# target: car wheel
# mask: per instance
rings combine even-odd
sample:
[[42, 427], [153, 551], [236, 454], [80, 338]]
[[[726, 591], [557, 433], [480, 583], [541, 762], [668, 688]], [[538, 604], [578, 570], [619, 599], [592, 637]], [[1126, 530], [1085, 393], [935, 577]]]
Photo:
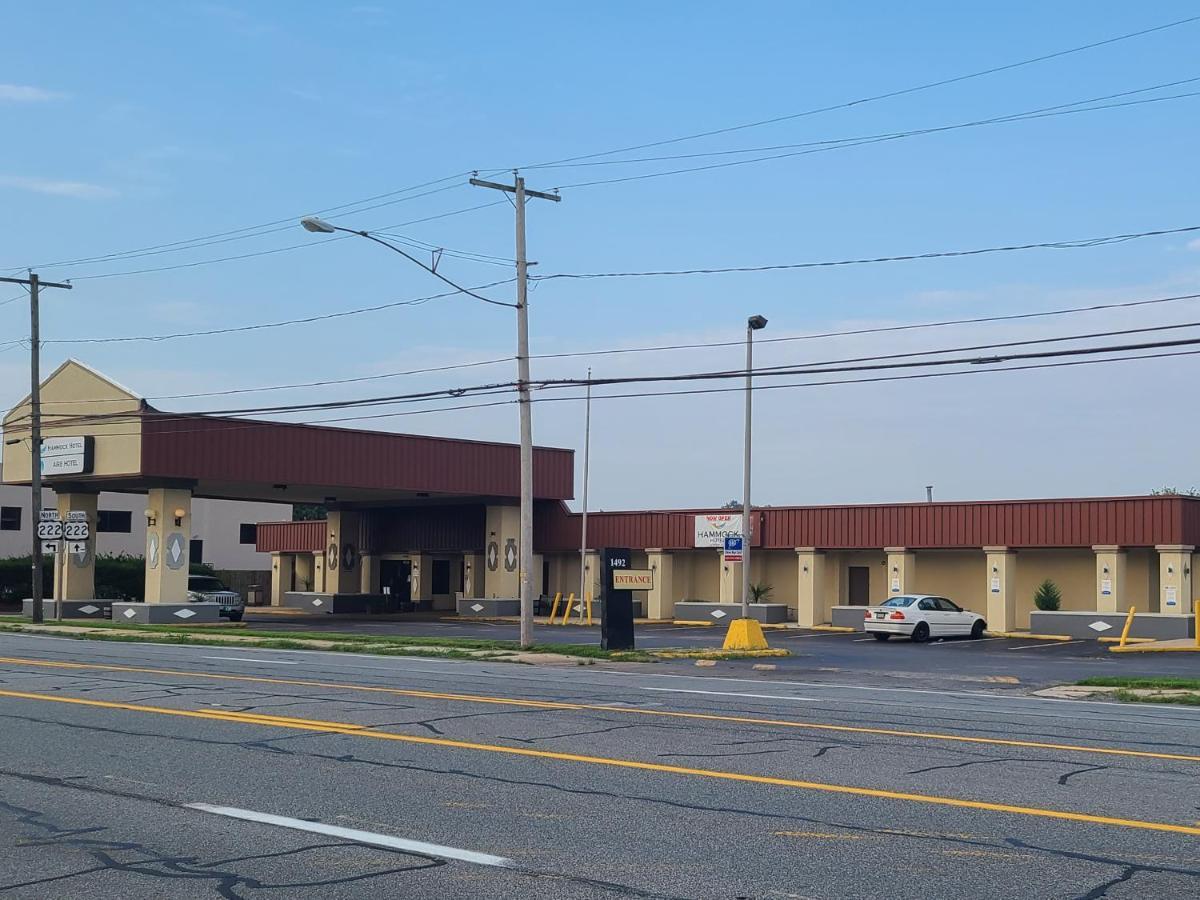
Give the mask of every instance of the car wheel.
[[229, 618], [231, 622], [241, 622], [243, 618], [243, 612], [233, 612], [229, 614]]
[[873, 634], [874, 638], [878, 641], [885, 641], [890, 640], [891, 634], [877, 632]]
[[971, 639], [976, 640], [981, 639], [986, 628], [986, 622], [980, 619], [975, 621], [972, 626], [970, 634]]
[[924, 622], [919, 622], [914, 628], [911, 636], [911, 640], [916, 643], [922, 643], [928, 641], [930, 637], [930, 630], [928, 624]]

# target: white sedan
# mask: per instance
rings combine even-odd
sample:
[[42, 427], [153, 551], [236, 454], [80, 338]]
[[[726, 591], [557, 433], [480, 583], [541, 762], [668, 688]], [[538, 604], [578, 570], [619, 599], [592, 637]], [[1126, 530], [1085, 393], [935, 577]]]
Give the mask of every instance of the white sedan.
[[982, 637], [987, 627], [983, 616], [964, 610], [946, 598], [928, 595], [903, 595], [890, 598], [879, 606], [866, 608], [864, 615], [864, 630], [883, 642], [894, 635], [909, 636], [913, 642], [924, 642], [933, 637], [968, 636], [974, 640]]

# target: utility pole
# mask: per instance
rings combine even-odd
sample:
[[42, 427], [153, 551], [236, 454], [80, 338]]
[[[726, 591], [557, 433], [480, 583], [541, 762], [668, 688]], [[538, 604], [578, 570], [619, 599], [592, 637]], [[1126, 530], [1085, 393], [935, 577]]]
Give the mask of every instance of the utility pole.
[[742, 619], [750, 619], [750, 559], [753, 530], [752, 525], [751, 484], [752, 439], [753, 341], [754, 332], [766, 327], [767, 319], [760, 315], [750, 316], [747, 322], [746, 356], [745, 409], [743, 507], [743, 548], [741, 588]]
[[527, 296], [528, 268], [526, 248], [525, 206], [528, 196], [558, 202], [562, 199], [558, 195], [525, 189], [524, 178], [514, 173], [514, 185], [508, 185], [472, 178], [469, 184], [515, 194], [517, 295], [517, 328], [518, 402], [520, 414], [520, 528], [519, 551], [520, 611], [520, 646], [525, 649], [533, 645], [533, 612], [534, 606], [532, 573], [533, 559], [533, 446], [529, 383], [528, 306]]
[[42, 508], [40, 363], [39, 287], [73, 289], [70, 283], [41, 282], [37, 273], [30, 272], [27, 279], [0, 278], [0, 282], [19, 284], [27, 287], [30, 293], [30, 436], [31, 494], [31, 590], [32, 604], [31, 617], [34, 624], [42, 623], [44, 619], [42, 549], [37, 530]]
[[586, 589], [587, 585], [586, 572], [587, 531], [588, 519], [588, 499], [590, 452], [591, 383], [592, 370], [589, 366], [587, 376], [588, 380], [586, 392], [585, 419], [585, 435], [584, 448], [582, 510], [580, 558], [580, 602], [586, 604]]

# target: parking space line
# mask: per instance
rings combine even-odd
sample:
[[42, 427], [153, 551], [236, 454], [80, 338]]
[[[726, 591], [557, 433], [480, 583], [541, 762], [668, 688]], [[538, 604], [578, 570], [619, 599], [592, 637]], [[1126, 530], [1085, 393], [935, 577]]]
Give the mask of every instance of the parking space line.
[[1083, 639], [1053, 642], [1045, 641], [1034, 644], [1005, 648], [1011, 651], [1012, 650], [1041, 649], [1047, 647], [1058, 646], [1062, 646], [1070, 644], [1084, 643]]
[[936, 642], [934, 646], [972, 646], [984, 643], [989, 641], [1002, 640], [1006, 638], [998, 637], [982, 638], [970, 640], [961, 640], [953, 641], [945, 639], [941, 639]]

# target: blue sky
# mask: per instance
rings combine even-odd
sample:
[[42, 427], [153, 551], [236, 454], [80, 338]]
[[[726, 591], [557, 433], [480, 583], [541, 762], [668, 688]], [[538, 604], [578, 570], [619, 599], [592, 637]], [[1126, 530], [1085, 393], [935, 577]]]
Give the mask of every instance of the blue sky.
[[[1194, 15], [1194, 3], [623, 3], [594, 4], [276, 3], [0, 3], [7, 33], [42, 37], [8, 44], [0, 64], [1, 266], [38, 265], [44, 278], [77, 278], [75, 291], [46, 296], [43, 337], [48, 341], [210, 329], [311, 315], [437, 293], [442, 285], [399, 257], [359, 239], [323, 243], [291, 224], [299, 215], [463, 173], [511, 168], [765, 119], [1035, 57]], [[1197, 97], [953, 132], [693, 174], [563, 190], [563, 203], [531, 202], [529, 240], [536, 273], [583, 272], [799, 262], [1066, 239], [1198, 224]], [[922, 499], [927, 482], [944, 498], [1140, 493], [1162, 484], [1190, 486], [1200, 425], [1189, 411], [1195, 361], [1183, 359], [908, 383], [765, 392], [757, 407], [756, 500], [767, 504]], [[531, 296], [534, 353], [739, 338], [748, 313], [769, 317], [768, 337], [1137, 299], [1200, 290], [1200, 243], [1181, 235], [1103, 247], [846, 268], [667, 279], [542, 282]], [[331, 321], [218, 338], [45, 347], [45, 369], [73, 354], [151, 396], [360, 376], [512, 355], [512, 311], [458, 298]], [[876, 103], [645, 151], [652, 156], [772, 146], [930, 127], [1020, 112], [1199, 76], [1200, 22], [1049, 61]], [[740, 493], [740, 396], [597, 402], [592, 495], [605, 508], [716, 504]], [[1200, 320], [1193, 303], [1155, 309], [763, 346], [758, 359], [769, 365]], [[511, 379], [508, 365], [332, 388], [155, 402], [167, 410], [341, 398]], [[394, 229], [418, 242], [511, 258], [512, 208], [504, 203]], [[663, 373], [738, 366], [741, 350], [732, 349], [535, 361], [534, 377]], [[383, 229], [496, 201], [461, 177], [420, 198], [415, 190], [336, 218], [344, 226]], [[363, 427], [515, 440], [513, 407], [363, 421]], [[525, 170], [531, 186], [543, 189], [706, 161]], [[42, 265], [196, 238], [275, 221], [284, 225], [183, 252], [59, 266]], [[536, 406], [537, 442], [578, 447], [583, 426], [579, 403]], [[25, 349], [0, 350], [0, 407], [24, 393]], [[440, 270], [468, 285], [510, 277], [503, 266], [446, 257]], [[0, 345], [26, 330], [23, 303], [0, 305]], [[169, 271], [97, 279], [90, 276], [201, 262]], [[207, 259], [303, 246], [209, 265]]]

